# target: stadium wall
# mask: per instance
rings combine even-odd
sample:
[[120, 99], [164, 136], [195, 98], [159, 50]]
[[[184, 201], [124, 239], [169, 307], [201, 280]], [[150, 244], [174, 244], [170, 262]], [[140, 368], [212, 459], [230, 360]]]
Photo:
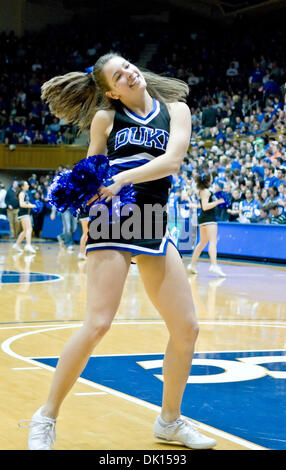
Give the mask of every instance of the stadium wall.
[[69, 20], [75, 12], [71, 9], [66, 9], [63, 5], [56, 1], [50, 0], [46, 0], [45, 2], [24, 0], [0, 0], [0, 9], [1, 13], [0, 18], [0, 31], [5, 31], [7, 32], [14, 31], [17, 36], [22, 36], [25, 30], [28, 31], [38, 31], [45, 27], [48, 24], [62, 24]]
[[36, 170], [55, 170], [60, 165], [70, 165], [71, 167], [78, 161], [86, 156], [87, 148], [75, 145], [60, 145], [56, 146], [46, 145], [35, 145], [31, 146], [23, 145], [18, 145], [11, 149], [8, 145], [0, 144], [0, 170], [21, 170], [25, 169]]

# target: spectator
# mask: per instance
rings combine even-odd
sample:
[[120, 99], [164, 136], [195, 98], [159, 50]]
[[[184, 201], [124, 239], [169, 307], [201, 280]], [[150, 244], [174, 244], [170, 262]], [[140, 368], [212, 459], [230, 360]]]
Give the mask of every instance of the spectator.
[[269, 186], [268, 193], [269, 195], [265, 202], [266, 205], [277, 201], [279, 198], [279, 192], [276, 186], [271, 186], [270, 188]]
[[203, 111], [202, 116], [202, 125], [207, 128], [215, 127], [216, 125], [216, 115], [217, 115], [216, 111], [214, 107], [210, 105], [211, 106], [207, 106]]
[[257, 91], [256, 90], [261, 86], [263, 82], [263, 78], [264, 74], [259, 63], [257, 63], [255, 68], [252, 73], [250, 77], [249, 83], [250, 85], [250, 89], [252, 93]]
[[0, 215], [5, 216], [6, 216], [7, 212], [7, 206], [5, 200], [7, 192], [3, 183], [1, 181], [0, 183]]
[[267, 98], [281, 97], [281, 92], [280, 87], [276, 80], [275, 79], [273, 72], [269, 77], [268, 81], [266, 81], [263, 85], [263, 92], [264, 102], [265, 102]]
[[42, 228], [44, 219], [44, 202], [42, 201], [40, 193], [37, 190], [34, 195], [33, 202], [33, 203], [36, 207], [32, 209], [33, 228], [35, 236], [35, 237], [39, 238], [41, 233]]
[[271, 222], [271, 216], [269, 215], [269, 211], [268, 206], [263, 206], [259, 208], [259, 216], [250, 218], [252, 219], [249, 220], [254, 223], [266, 224], [270, 224]]
[[253, 190], [249, 188], [245, 190], [245, 199], [241, 201], [240, 205], [239, 218], [239, 222], [244, 223], [250, 223], [253, 218], [258, 216], [259, 214], [258, 205], [254, 198], [253, 197]]
[[14, 180], [12, 184], [8, 190], [5, 199], [5, 203], [7, 207], [7, 216], [9, 221], [10, 229], [10, 234], [12, 238], [15, 238], [18, 234], [20, 228], [20, 224], [18, 220], [19, 202], [17, 197], [18, 187], [18, 181]]
[[231, 222], [236, 222], [238, 219], [240, 215], [240, 205], [241, 199], [240, 192], [238, 188], [235, 188], [232, 192], [231, 204], [229, 208], [227, 210], [227, 214], [228, 212], [229, 216], [228, 220]]
[[282, 213], [277, 203], [272, 203], [268, 205], [268, 208], [272, 216], [271, 221], [271, 223], [276, 224], [286, 224], [286, 215]]
[[238, 70], [234, 63], [235, 62], [231, 62], [227, 70], [226, 71], [226, 76], [231, 77], [236, 77], [238, 74]]
[[270, 166], [264, 168], [264, 177], [265, 175], [264, 182], [264, 187], [267, 189], [271, 188], [270, 187], [279, 185], [280, 181], [279, 180], [275, 175], [274, 177], [274, 168], [271, 164]]

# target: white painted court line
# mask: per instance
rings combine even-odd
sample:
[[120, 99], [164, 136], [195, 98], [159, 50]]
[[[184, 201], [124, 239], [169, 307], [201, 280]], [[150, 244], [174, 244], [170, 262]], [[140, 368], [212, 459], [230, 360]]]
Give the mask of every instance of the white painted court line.
[[[7, 339], [1, 345], [2, 349], [6, 354], [35, 366], [39, 367], [39, 363], [33, 359], [22, 356], [18, 354], [11, 349], [11, 344], [17, 340], [26, 336], [40, 333], [47, 331], [79, 327], [81, 325], [76, 325], [56, 325], [30, 332], [22, 333]], [[79, 377], [78, 382], [86, 384], [93, 388], [138, 405], [160, 413], [161, 407], [152, 404], [126, 394]], [[205, 431], [241, 446], [251, 450], [265, 450], [265, 448], [243, 439], [207, 425], [193, 420], [198, 425], [201, 430]], [[54, 368], [45, 364], [41, 364], [40, 367], [47, 370], [54, 372]], [[114, 325], [125, 324], [123, 325], [130, 324], [130, 322], [124, 322], [120, 323], [114, 323]], [[144, 323], [146, 322], [134, 322], [135, 325]], [[206, 322], [213, 324], [218, 322]], [[281, 327], [281, 325], [274, 325], [277, 326]]]
[[41, 370], [41, 367], [36, 367], [36, 366], [34, 367], [13, 367], [12, 370], [38, 370], [36, 369]]
[[105, 392], [84, 392], [80, 393], [74, 393], [75, 396], [92, 396], [97, 395], [95, 396], [100, 395], [106, 395], [109, 393]]

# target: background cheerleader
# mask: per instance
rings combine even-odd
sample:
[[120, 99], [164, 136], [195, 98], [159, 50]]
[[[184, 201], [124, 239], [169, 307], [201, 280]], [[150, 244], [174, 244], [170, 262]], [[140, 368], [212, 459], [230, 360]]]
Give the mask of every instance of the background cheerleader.
[[30, 213], [31, 209], [36, 208], [36, 205], [29, 202], [29, 197], [27, 192], [29, 188], [29, 185], [27, 181], [22, 181], [19, 186], [20, 191], [18, 195], [19, 201], [19, 206], [18, 219], [21, 223], [22, 229], [13, 247], [16, 251], [22, 252], [23, 250], [20, 245], [23, 240], [26, 239], [26, 244], [24, 250], [31, 253], [36, 253], [36, 250], [32, 247], [31, 243], [32, 231], [32, 224], [31, 217]]
[[207, 244], [209, 243], [208, 251], [210, 258], [211, 265], [209, 271], [214, 274], [224, 277], [225, 275], [221, 269], [217, 264], [217, 225], [215, 208], [220, 204], [225, 203], [224, 198], [216, 199], [209, 188], [212, 183], [212, 176], [208, 173], [198, 174], [195, 179], [199, 193], [199, 198], [202, 210], [198, 218], [200, 241], [196, 246], [190, 263], [187, 268], [190, 273], [197, 274], [197, 269], [196, 264], [201, 253]]

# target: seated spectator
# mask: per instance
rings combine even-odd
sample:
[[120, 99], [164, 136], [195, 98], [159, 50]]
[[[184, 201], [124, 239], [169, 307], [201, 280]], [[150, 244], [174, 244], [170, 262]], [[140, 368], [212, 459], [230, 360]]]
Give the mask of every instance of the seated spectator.
[[48, 131], [44, 132], [44, 140], [46, 144], [56, 144], [57, 142], [57, 137], [56, 133], [55, 133], [50, 130], [46, 130]]
[[24, 144], [31, 145], [32, 143], [32, 136], [31, 132], [26, 129], [23, 133], [19, 134], [18, 141], [19, 144]]
[[226, 76], [230, 77], [234, 77], [238, 76], [238, 70], [234, 63], [235, 62], [231, 62], [227, 70], [226, 71]]
[[284, 178], [284, 181], [280, 183], [279, 187], [278, 188], [279, 192], [279, 196], [277, 200], [278, 205], [283, 208], [283, 213], [286, 213], [286, 182]]
[[43, 134], [39, 130], [35, 130], [34, 134], [32, 138], [32, 144], [38, 145], [43, 144], [45, 143]]
[[188, 76], [187, 82], [189, 86], [194, 86], [198, 85], [200, 81], [198, 76], [197, 78], [193, 72], [191, 72], [189, 78]]
[[231, 222], [236, 222], [239, 217], [240, 213], [240, 207], [241, 197], [240, 192], [238, 188], [235, 188], [232, 192], [232, 198], [231, 196], [230, 206], [227, 210], [227, 214], [229, 215], [228, 220]]
[[269, 213], [269, 211], [268, 206], [263, 206], [259, 208], [259, 216], [255, 217], [253, 217], [249, 220], [253, 223], [268, 224], [272, 223], [271, 222], [271, 216]]
[[208, 106], [204, 108], [202, 115], [202, 124], [203, 126], [208, 128], [215, 127], [216, 125], [216, 109], [211, 105]]
[[271, 188], [270, 187], [279, 185], [280, 181], [279, 180], [274, 174], [275, 168], [271, 165], [264, 167], [264, 187], [267, 189]]
[[269, 196], [268, 191], [264, 186], [261, 190], [259, 197], [260, 201], [260, 206], [266, 205], [266, 201]]
[[258, 128], [260, 132], [264, 132], [270, 130], [273, 126], [273, 121], [272, 121], [270, 116], [267, 112], [267, 114], [265, 114], [263, 119], [258, 127]]
[[252, 219], [258, 216], [259, 214], [258, 204], [255, 200], [253, 196], [253, 190], [249, 188], [245, 190], [245, 199], [240, 202], [240, 206], [239, 217], [238, 221], [241, 223], [250, 223]]
[[54, 117], [52, 123], [48, 125], [48, 130], [52, 131], [50, 132], [55, 132], [55, 133], [59, 132], [61, 128], [60, 124], [60, 120], [59, 119], [55, 117], [55, 119]]
[[260, 125], [263, 120], [264, 118], [264, 113], [261, 109], [261, 108], [258, 107], [256, 110], [256, 118], [258, 121]]
[[276, 224], [286, 224], [286, 215], [282, 213], [277, 203], [272, 203], [268, 205], [268, 208], [272, 216], [271, 219], [271, 223]]
[[279, 198], [279, 192], [276, 186], [272, 186], [268, 188], [268, 197], [265, 202], [266, 205], [271, 204], [269, 203], [277, 202], [277, 201]]
[[281, 92], [280, 87], [275, 78], [273, 74], [272, 73], [269, 77], [268, 81], [266, 81], [263, 85], [263, 95], [265, 101], [268, 97], [272, 98], [281, 96]]

